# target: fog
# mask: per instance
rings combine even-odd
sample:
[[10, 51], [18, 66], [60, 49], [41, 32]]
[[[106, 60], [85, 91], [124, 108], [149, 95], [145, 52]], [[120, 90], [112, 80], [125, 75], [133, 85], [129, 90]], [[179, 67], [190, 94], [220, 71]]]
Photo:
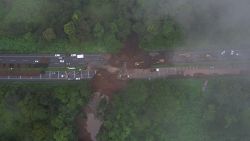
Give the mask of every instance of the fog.
[[249, 45], [250, 25], [250, 0], [158, 0], [158, 11], [155, 12], [164, 16], [170, 15], [175, 18], [176, 21], [183, 27], [185, 32], [188, 39], [186, 44], [197, 46], [201, 45], [206, 46], [216, 46], [225, 47], [229, 46], [236, 47], [245, 47]]

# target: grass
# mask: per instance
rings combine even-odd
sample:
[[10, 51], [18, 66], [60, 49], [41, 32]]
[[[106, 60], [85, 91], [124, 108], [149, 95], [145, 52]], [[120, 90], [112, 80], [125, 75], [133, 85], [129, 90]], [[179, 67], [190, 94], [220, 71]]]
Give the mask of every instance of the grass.
[[60, 40], [62, 41], [56, 41], [52, 43], [48, 43], [40, 42], [32, 40], [28, 40], [20, 38], [15, 38], [17, 39], [11, 38], [0, 38], [0, 52], [3, 53], [73, 53], [71, 52], [78, 53], [82, 52], [87, 53], [112, 53], [116, 52], [120, 49], [121, 45], [122, 44], [117, 42], [109, 46], [108, 45], [104, 45], [100, 43], [92, 42], [87, 42], [79, 44], [76, 44], [70, 43], [66, 41]]

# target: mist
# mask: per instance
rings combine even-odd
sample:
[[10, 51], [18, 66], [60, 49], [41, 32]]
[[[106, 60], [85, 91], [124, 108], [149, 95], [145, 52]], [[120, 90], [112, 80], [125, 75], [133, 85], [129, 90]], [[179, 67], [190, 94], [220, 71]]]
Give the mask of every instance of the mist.
[[[249, 38], [250, 32], [250, 0], [158, 0], [158, 7], [156, 13], [162, 16], [167, 16], [169, 15], [175, 19], [182, 27], [184, 29], [187, 40], [186, 45], [192, 45], [193, 47], [202, 45], [202, 49], [204, 46], [211, 47], [215, 47], [224, 48], [228, 47], [239, 48], [248, 46], [250, 42]], [[152, 5], [152, 2], [149, 2], [148, 6]]]

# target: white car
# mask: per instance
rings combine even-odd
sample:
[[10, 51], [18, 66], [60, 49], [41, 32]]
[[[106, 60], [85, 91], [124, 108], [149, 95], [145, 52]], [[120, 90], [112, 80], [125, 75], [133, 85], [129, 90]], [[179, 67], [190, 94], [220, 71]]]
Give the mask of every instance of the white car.
[[225, 55], [226, 51], [224, 49], [221, 53], [221, 55]]
[[35, 63], [39, 63], [39, 60], [34, 60]]
[[55, 57], [60, 57], [60, 54], [55, 54]]
[[60, 63], [64, 63], [65, 61], [64, 60], [60, 60]]
[[76, 78], [75, 79], [75, 80], [79, 80], [82, 79], [78, 77]]
[[67, 69], [72, 70], [77, 69], [74, 67], [67, 67]]
[[235, 50], [235, 55], [238, 56], [239, 56], [239, 51], [237, 50]]
[[216, 68], [213, 66], [208, 67], [211, 69], [212, 69]]
[[84, 54], [78, 54], [77, 57], [78, 59], [83, 58], [84, 58]]
[[151, 72], [159, 72], [160, 71], [159, 68], [155, 68], [151, 69]]
[[234, 52], [236, 51], [232, 50], [231, 51], [230, 55], [234, 55]]
[[78, 55], [74, 54], [69, 55], [72, 57], [76, 57]]
[[209, 58], [212, 56], [210, 54], [206, 54], [206, 57]]

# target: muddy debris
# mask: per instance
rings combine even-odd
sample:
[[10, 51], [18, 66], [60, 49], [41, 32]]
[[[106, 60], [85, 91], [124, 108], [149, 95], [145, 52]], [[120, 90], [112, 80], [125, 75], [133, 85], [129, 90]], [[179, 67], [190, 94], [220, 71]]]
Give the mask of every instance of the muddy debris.
[[151, 59], [148, 53], [139, 48], [139, 39], [138, 35], [134, 34], [131, 34], [125, 42], [123, 48], [116, 54], [111, 55], [110, 59], [109, 60], [109, 64], [115, 67], [122, 67], [123, 63], [126, 62], [128, 68], [149, 68], [151, 65]]
[[106, 70], [102, 69], [98, 71], [94, 77], [91, 82], [92, 91], [94, 92], [98, 92], [111, 98], [112, 94], [120, 90], [126, 86], [126, 81], [125, 81], [118, 79], [118, 74], [116, 73], [111, 73]]

